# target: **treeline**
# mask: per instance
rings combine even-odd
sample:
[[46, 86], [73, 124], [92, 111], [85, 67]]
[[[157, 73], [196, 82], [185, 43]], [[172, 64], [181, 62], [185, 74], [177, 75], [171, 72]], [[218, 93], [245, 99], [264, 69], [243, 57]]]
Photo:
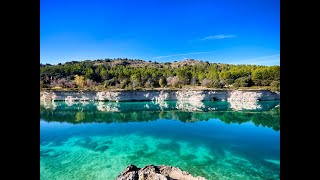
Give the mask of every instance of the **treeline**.
[[94, 90], [111, 88], [126, 89], [153, 88], [161, 87], [180, 88], [187, 86], [201, 86], [209, 88], [231, 88], [260, 86], [266, 86], [275, 91], [280, 91], [280, 66], [239, 65], [224, 64], [190, 60], [180, 62], [166, 63], [148, 62], [140, 60], [120, 59], [104, 59], [106, 60], [84, 61], [74, 61], [55, 65], [45, 64], [40, 64], [40, 88], [82, 88]]

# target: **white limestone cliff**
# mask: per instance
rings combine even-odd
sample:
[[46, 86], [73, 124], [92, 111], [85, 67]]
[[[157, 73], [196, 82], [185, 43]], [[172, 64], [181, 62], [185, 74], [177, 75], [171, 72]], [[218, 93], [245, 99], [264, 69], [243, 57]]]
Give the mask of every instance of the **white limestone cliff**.
[[150, 90], [148, 91], [114, 91], [92, 92], [60, 91], [44, 92], [40, 92], [40, 100], [43, 101], [49, 100], [52, 101], [65, 101], [71, 103], [74, 101], [112, 101], [116, 102], [125, 101], [153, 101], [159, 104], [165, 101], [173, 100], [180, 101], [188, 101], [192, 102], [209, 101], [215, 100], [220, 101], [239, 102], [252, 102], [270, 100], [280, 100], [280, 94], [268, 91], [258, 90], [207, 90], [203, 91], [189, 90], [164, 90], [160, 91], [156, 90]]

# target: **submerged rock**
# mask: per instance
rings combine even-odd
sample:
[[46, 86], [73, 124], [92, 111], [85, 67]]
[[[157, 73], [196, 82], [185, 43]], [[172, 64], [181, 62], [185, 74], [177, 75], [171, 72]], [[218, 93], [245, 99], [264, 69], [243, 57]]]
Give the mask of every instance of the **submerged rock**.
[[188, 173], [176, 167], [168, 166], [159, 166], [149, 165], [142, 168], [139, 168], [134, 165], [129, 165], [117, 178], [117, 180], [205, 180], [205, 178], [199, 176], [195, 177]]

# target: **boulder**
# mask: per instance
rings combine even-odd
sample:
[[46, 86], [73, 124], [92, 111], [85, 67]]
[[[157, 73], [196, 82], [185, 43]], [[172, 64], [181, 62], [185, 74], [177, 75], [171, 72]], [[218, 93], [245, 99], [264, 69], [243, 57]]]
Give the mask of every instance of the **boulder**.
[[163, 166], [148, 165], [142, 168], [139, 168], [134, 165], [129, 165], [117, 178], [117, 180], [205, 180], [205, 178], [199, 176], [195, 177], [190, 174], [190, 173], [183, 171], [180, 169], [176, 167], [161, 165]]

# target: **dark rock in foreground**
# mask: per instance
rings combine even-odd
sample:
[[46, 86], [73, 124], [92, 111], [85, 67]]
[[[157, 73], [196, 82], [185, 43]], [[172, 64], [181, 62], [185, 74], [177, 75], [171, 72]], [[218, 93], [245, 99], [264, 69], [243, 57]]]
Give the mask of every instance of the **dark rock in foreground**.
[[149, 165], [142, 168], [139, 168], [134, 165], [129, 165], [117, 178], [117, 180], [205, 180], [205, 178], [199, 176], [195, 177], [188, 173], [176, 167], [168, 166], [159, 166]]

